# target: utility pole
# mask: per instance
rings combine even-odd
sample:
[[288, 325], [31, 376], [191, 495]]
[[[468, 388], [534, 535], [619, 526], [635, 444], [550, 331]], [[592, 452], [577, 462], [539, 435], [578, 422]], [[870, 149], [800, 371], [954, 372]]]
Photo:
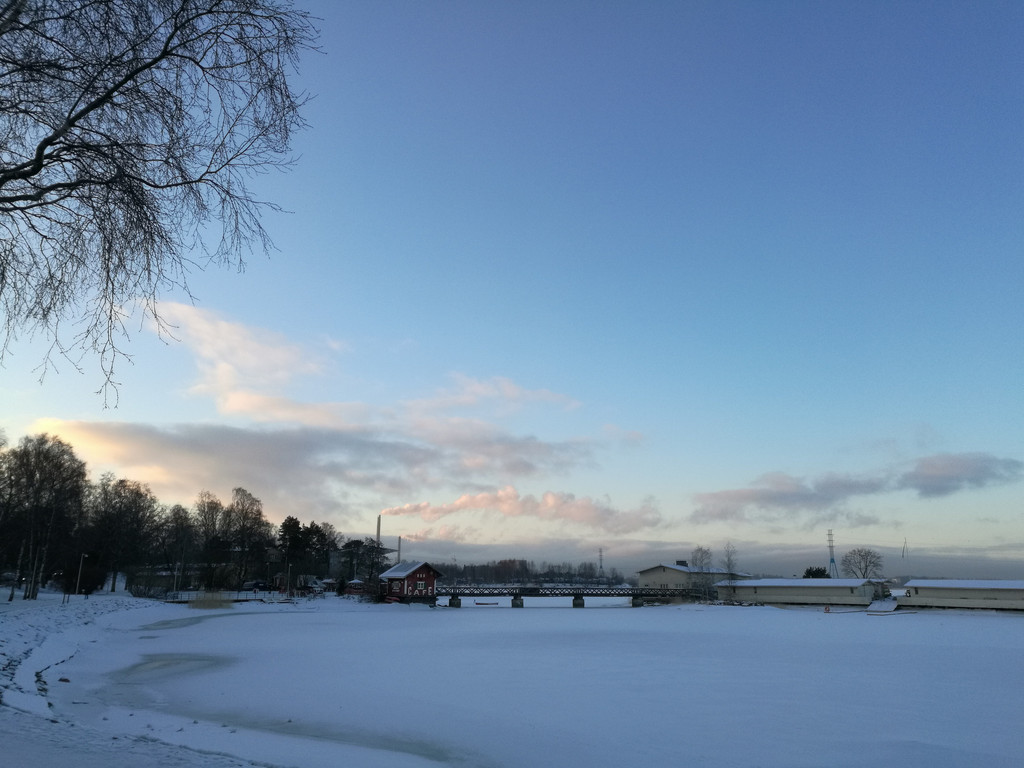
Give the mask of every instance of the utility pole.
[[76, 595], [80, 593], [80, 584], [82, 571], [83, 567], [84, 559], [88, 557], [88, 554], [82, 553], [80, 560], [80, 564], [77, 577], [76, 584], [76, 589], [75, 593]]

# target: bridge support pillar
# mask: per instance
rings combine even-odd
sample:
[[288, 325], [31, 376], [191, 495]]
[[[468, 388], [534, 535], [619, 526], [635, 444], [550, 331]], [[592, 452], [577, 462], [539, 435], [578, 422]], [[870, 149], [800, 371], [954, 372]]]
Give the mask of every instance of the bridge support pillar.
[[456, 596], [450, 596], [448, 603], [448, 607], [457, 608], [461, 608], [462, 603], [460, 598]]
[[642, 597], [638, 596], [633, 596], [631, 602], [631, 607], [643, 607], [644, 601]]
[[583, 608], [585, 604], [583, 596], [577, 595], [573, 597], [572, 606], [574, 608]]
[[511, 608], [524, 608], [524, 601], [522, 596], [518, 595], [514, 595], [511, 600]]

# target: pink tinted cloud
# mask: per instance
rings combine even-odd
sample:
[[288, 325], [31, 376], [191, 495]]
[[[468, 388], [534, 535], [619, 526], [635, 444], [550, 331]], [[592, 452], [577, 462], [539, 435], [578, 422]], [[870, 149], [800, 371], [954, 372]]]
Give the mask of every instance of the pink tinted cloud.
[[479, 530], [469, 527], [446, 525], [441, 526], [424, 528], [412, 533], [404, 533], [402, 539], [413, 542], [444, 541], [454, 543], [465, 543], [479, 538]]
[[410, 504], [383, 510], [383, 515], [416, 516], [430, 523], [458, 513], [476, 511], [492, 511], [508, 518], [527, 517], [552, 522], [569, 522], [619, 535], [658, 526], [662, 519], [660, 513], [649, 502], [633, 510], [619, 510], [590, 498], [577, 498], [572, 494], [548, 491], [538, 498], [532, 495], [521, 495], [513, 486], [506, 486], [497, 490], [464, 495], [449, 504], [435, 505], [425, 502]]

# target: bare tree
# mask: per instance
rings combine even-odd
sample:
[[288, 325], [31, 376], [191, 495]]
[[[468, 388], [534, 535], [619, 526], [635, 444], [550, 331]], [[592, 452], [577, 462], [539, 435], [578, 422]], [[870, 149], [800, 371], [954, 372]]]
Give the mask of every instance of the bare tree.
[[[298, 111], [307, 98], [289, 85], [300, 52], [314, 47], [317, 33], [308, 14], [292, 8], [288, 0], [0, 0], [0, 310], [4, 315], [0, 355], [20, 333], [43, 334], [52, 342], [44, 364], [56, 353], [73, 359], [90, 351], [98, 355], [106, 389], [111, 386], [127, 319], [135, 302], [162, 328], [156, 300], [170, 287], [186, 288], [188, 270], [209, 262], [242, 266], [244, 255], [254, 246], [266, 249], [271, 245], [259, 215], [269, 204], [255, 199], [246, 182], [270, 168], [286, 166], [292, 133], [304, 124]], [[66, 339], [64, 327], [73, 323], [74, 335]]]
[[264, 518], [262, 502], [245, 489], [240, 487], [233, 489], [232, 502], [225, 510], [224, 517], [230, 527], [230, 540], [237, 560], [235, 588], [239, 588], [246, 580], [257, 562], [263, 562], [267, 547], [273, 542], [275, 527]]
[[204, 564], [202, 583], [207, 590], [219, 585], [218, 572], [222, 570], [230, 557], [231, 548], [230, 537], [225, 521], [225, 509], [223, 503], [211, 492], [203, 490], [198, 495], [195, 505], [195, 521], [201, 560]]
[[161, 523], [158, 542], [162, 562], [174, 575], [172, 586], [177, 590], [180, 584], [187, 581], [189, 577], [190, 565], [197, 551], [198, 529], [196, 523], [188, 509], [179, 504], [175, 504], [168, 510]]
[[[0, 563], [13, 561], [18, 576], [24, 576], [23, 599], [35, 599], [40, 588], [66, 553], [61, 551], [67, 544], [74, 530], [81, 525], [83, 502], [87, 484], [86, 465], [76, 456], [72, 447], [59, 438], [43, 434], [23, 438], [16, 447], [0, 454], [0, 487], [3, 491], [2, 502], [7, 511], [0, 521]], [[14, 591], [13, 585], [8, 600], [13, 599]]]
[[119, 574], [124, 576], [124, 588], [130, 592], [135, 585], [138, 569], [151, 563], [158, 534], [161, 509], [158, 500], [147, 485], [125, 478], [116, 478], [110, 473], [105, 473], [91, 495], [92, 525], [97, 538], [94, 548], [101, 563], [105, 564], [110, 574], [110, 592], [116, 592]]
[[721, 561], [721, 566], [726, 573], [725, 578], [731, 591], [734, 592], [733, 588], [735, 583], [735, 579], [738, 569], [737, 553], [736, 548], [730, 541], [727, 541], [723, 549], [723, 553]]
[[712, 564], [712, 552], [708, 547], [698, 546], [692, 550], [690, 562], [692, 568], [696, 569], [697, 573], [696, 580], [691, 579], [691, 582], [695, 581], [695, 585], [700, 591], [701, 595], [705, 600], [709, 597], [710, 591], [710, 583], [711, 577], [710, 572]]
[[854, 548], [844, 555], [841, 561], [840, 567], [843, 573], [851, 577], [868, 579], [881, 577], [882, 571], [882, 555], [875, 550], [868, 548]]

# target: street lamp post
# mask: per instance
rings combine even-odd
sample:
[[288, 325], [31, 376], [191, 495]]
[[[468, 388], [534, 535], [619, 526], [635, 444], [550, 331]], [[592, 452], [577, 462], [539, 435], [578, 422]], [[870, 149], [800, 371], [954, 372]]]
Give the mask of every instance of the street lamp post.
[[76, 589], [75, 594], [80, 594], [80, 584], [82, 571], [83, 567], [84, 559], [88, 557], [88, 554], [82, 552], [80, 559], [80, 563], [76, 583]]

